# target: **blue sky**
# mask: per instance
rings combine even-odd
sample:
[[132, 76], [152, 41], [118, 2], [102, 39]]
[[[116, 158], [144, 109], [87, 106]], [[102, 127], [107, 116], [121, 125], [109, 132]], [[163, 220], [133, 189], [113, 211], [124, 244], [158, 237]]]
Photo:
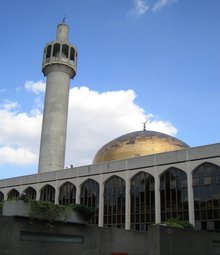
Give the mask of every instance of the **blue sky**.
[[66, 21], [70, 28], [69, 41], [78, 47], [78, 72], [71, 84], [67, 155], [66, 165], [89, 164], [99, 147], [115, 137], [125, 133], [141, 129], [144, 115], [150, 116], [148, 128], [174, 135], [193, 147], [220, 142], [219, 120], [220, 99], [220, 0], [79, 0], [48, 1], [2, 0], [0, 10], [1, 32], [1, 45], [0, 108], [0, 178], [36, 173], [45, 79], [41, 71], [43, 47], [47, 42], [55, 40], [56, 27], [66, 14]]

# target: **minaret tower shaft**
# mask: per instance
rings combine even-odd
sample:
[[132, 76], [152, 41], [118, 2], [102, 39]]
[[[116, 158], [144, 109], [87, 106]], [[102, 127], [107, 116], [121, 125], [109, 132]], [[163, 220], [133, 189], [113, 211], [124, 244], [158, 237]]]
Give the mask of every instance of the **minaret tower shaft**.
[[44, 51], [42, 70], [43, 74], [47, 77], [46, 84], [46, 89], [44, 107], [43, 120], [41, 136], [39, 163], [38, 173], [47, 172], [62, 169], [64, 169], [67, 125], [68, 107], [70, 79], [73, 79], [76, 73], [77, 57], [77, 52], [75, 46], [74, 46], [68, 42], [68, 36], [69, 28], [64, 21], [57, 26], [57, 32], [56, 41], [46, 44]]

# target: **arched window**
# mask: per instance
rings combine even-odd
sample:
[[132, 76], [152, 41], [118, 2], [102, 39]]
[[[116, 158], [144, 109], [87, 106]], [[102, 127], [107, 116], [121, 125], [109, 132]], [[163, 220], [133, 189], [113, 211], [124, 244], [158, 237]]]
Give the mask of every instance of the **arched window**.
[[16, 189], [13, 189], [9, 191], [8, 194], [7, 199], [9, 199], [9, 200], [14, 198], [19, 197], [20, 194], [19, 193]]
[[160, 180], [160, 185], [161, 207], [161, 221], [163, 222], [167, 220], [167, 219], [171, 219], [188, 220], [188, 208], [187, 177], [186, 173], [179, 169], [172, 167], [167, 170], [161, 175]]
[[41, 189], [40, 196], [40, 200], [43, 201], [50, 202], [54, 203], [55, 201], [55, 189], [50, 185], [46, 185]]
[[62, 57], [68, 58], [69, 50], [69, 46], [67, 44], [63, 44], [62, 47]]
[[112, 176], [105, 184], [104, 189], [104, 226], [118, 228], [125, 228], [125, 181], [121, 178], [116, 176]]
[[205, 163], [197, 167], [193, 172], [193, 187], [194, 201], [195, 221], [195, 225], [197, 229], [204, 229], [211, 230], [220, 231], [220, 166], [210, 163]]
[[4, 200], [4, 195], [1, 191], [0, 193], [0, 202], [3, 202]]
[[74, 59], [75, 51], [73, 47], [71, 47], [70, 56], [70, 60], [73, 61], [74, 61]]
[[60, 188], [59, 197], [59, 204], [64, 205], [71, 204], [75, 204], [76, 200], [76, 189], [75, 185], [69, 182], [65, 182]]
[[136, 230], [146, 231], [149, 224], [155, 223], [155, 198], [154, 183], [154, 179], [151, 175], [144, 172], [140, 172], [133, 177], [131, 181], [131, 192], [130, 190], [131, 198], [131, 229]]
[[33, 188], [31, 187], [29, 187], [25, 189], [23, 193], [25, 194], [33, 200], [36, 200], [36, 190]]
[[91, 218], [89, 223], [94, 225], [98, 225], [99, 207], [99, 184], [95, 181], [91, 179], [89, 179], [82, 184], [81, 188], [80, 199], [80, 203], [87, 206], [95, 209], [95, 213], [92, 218]]
[[60, 52], [60, 44], [56, 43], [55, 45], [54, 43], [53, 50], [53, 58], [54, 56], [57, 60], [59, 58]]
[[51, 47], [52, 49], [51, 45], [48, 45], [46, 52], [46, 59], [50, 58], [51, 56]]

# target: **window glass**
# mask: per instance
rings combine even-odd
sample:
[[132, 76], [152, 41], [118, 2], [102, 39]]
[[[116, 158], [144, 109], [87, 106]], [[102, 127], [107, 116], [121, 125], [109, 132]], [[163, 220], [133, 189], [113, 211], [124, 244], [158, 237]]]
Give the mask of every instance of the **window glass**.
[[164, 221], [171, 218], [183, 220], [188, 220], [188, 206], [187, 183], [187, 178], [186, 173], [179, 169], [172, 167], [167, 170], [161, 175], [160, 180], [160, 187], [162, 186], [164, 188], [160, 188], [161, 203], [161, 220]]
[[195, 218], [197, 226], [199, 226], [203, 229], [218, 231], [220, 231], [220, 217], [219, 213], [220, 207], [220, 187], [218, 177], [220, 177], [220, 167], [216, 165], [209, 163], [204, 163], [194, 170], [193, 175], [193, 179], [197, 178], [197, 186], [193, 186], [194, 202]]
[[121, 178], [116, 176], [112, 176], [105, 184], [104, 189], [104, 226], [116, 228], [125, 228], [125, 181]]
[[33, 188], [31, 187], [29, 187], [25, 189], [23, 193], [29, 197], [33, 200], [36, 200], [36, 190]]
[[95, 181], [91, 179], [88, 180], [82, 184], [81, 189], [80, 199], [80, 203], [84, 205], [95, 209], [95, 213], [90, 220], [89, 224], [94, 225], [98, 225], [99, 215], [99, 184]]
[[7, 199], [12, 199], [18, 197], [19, 197], [20, 194], [19, 193], [16, 189], [11, 189], [13, 190], [10, 190], [8, 194]]
[[63, 205], [74, 204], [75, 204], [76, 200], [76, 189], [75, 185], [69, 182], [65, 182], [60, 188], [59, 195], [59, 204]]
[[1, 191], [0, 193], [0, 202], [3, 202], [4, 200], [4, 195]]
[[144, 172], [140, 172], [132, 178], [131, 183], [131, 188], [130, 192], [131, 198], [131, 221], [132, 229], [138, 230], [141, 231], [146, 231], [148, 225], [154, 223], [155, 215], [155, 202], [154, 181], [154, 177], [149, 174]]
[[50, 185], [46, 185], [41, 189], [40, 196], [40, 200], [43, 201], [50, 202], [54, 203], [55, 201], [55, 189]]

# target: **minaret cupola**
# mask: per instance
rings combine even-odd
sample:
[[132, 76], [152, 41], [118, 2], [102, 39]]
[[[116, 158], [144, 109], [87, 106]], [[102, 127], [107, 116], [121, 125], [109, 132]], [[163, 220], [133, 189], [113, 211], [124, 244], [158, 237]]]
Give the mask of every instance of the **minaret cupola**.
[[57, 26], [57, 31], [56, 40], [52, 42], [46, 44], [44, 51], [42, 70], [45, 76], [46, 76], [48, 71], [46, 67], [55, 64], [62, 64], [69, 67], [72, 70], [68, 70], [71, 74], [71, 79], [75, 76], [76, 72], [77, 64], [77, 51], [75, 46], [68, 42], [69, 26], [65, 23], [65, 19], [63, 19], [63, 22]]

